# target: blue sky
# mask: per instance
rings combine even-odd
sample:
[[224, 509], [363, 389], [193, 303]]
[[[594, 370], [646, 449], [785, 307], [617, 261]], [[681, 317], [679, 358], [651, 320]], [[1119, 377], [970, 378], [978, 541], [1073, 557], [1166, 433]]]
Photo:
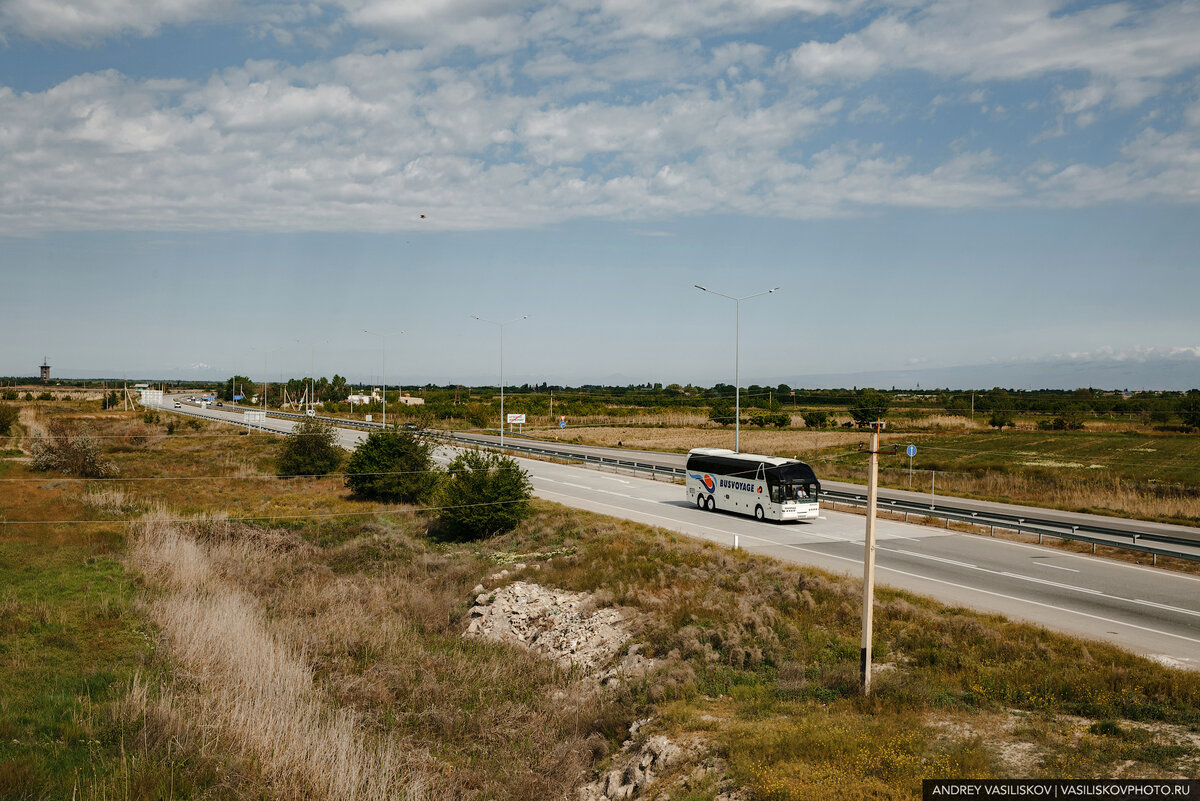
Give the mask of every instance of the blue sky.
[[568, 0], [564, 2], [319, 0], [308, 4], [219, 0], [7, 0], [0, 16], [0, 374], [32, 374], [45, 354], [60, 376], [286, 376], [309, 371], [377, 381], [381, 341], [360, 331], [407, 331], [387, 339], [389, 382], [495, 382], [499, 353], [495, 328], [470, 319], [530, 317], [506, 330], [505, 368], [509, 381], [713, 383], [732, 380], [734, 304], [691, 288], [696, 282], [733, 296], [781, 285], [782, 291], [742, 304], [742, 382], [857, 381], [951, 383], [959, 366], [964, 383], [1185, 387], [1200, 386], [1200, 46], [1200, 3], [1122, 3], [768, 0]]

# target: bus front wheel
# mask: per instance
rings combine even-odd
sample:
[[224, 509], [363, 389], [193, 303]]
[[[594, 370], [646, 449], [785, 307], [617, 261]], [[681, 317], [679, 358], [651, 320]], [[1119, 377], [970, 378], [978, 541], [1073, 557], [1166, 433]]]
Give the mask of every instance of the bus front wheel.
[[698, 493], [696, 503], [698, 509], [703, 510], [706, 508], [705, 497], [702, 493]]
[[757, 521], [762, 521], [765, 519], [765, 515], [763, 507], [759, 504], [755, 509], [754, 515]]

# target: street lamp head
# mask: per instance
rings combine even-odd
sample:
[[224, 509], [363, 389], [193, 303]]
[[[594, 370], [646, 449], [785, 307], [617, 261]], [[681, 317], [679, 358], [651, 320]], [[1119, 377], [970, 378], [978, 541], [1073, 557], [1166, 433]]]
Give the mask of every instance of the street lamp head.
[[772, 293], [780, 289], [780, 287], [776, 287], [769, 290], [768, 289], [768, 294], [771, 293]]
[[707, 288], [701, 285], [695, 283], [694, 287], [703, 291], [709, 291]]

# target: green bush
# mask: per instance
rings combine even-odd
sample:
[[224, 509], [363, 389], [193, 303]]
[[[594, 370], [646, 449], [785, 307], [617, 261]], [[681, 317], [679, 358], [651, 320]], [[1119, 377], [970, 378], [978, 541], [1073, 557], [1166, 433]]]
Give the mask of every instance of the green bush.
[[18, 408], [3, 403], [0, 407], [0, 436], [7, 436], [11, 431], [12, 427], [18, 420]]
[[495, 454], [466, 451], [451, 461], [438, 493], [438, 503], [442, 507], [438, 531], [449, 539], [464, 540], [478, 539], [509, 531], [515, 527], [531, 513], [529, 501], [532, 496], [532, 485], [527, 474], [513, 459]]
[[997, 408], [991, 414], [988, 421], [990, 426], [998, 429], [1002, 429], [1007, 426], [1015, 426], [1014, 414], [1012, 410], [1008, 408]]
[[802, 413], [802, 417], [806, 426], [813, 428], [823, 428], [829, 423], [829, 416], [828, 412], [819, 410], [807, 410]]
[[337, 442], [337, 431], [332, 425], [315, 419], [307, 419], [298, 423], [286, 440], [277, 460], [277, 474], [283, 476], [314, 475], [324, 475], [335, 471], [341, 464], [344, 454]]
[[432, 445], [424, 439], [405, 432], [391, 431], [370, 432], [367, 439], [356, 448], [349, 460], [345, 482], [355, 497], [368, 500], [414, 503], [420, 502], [430, 497], [437, 487], [437, 478], [432, 459]]
[[712, 422], [724, 425], [733, 424], [735, 416], [733, 406], [726, 401], [715, 401], [709, 409], [708, 419]]

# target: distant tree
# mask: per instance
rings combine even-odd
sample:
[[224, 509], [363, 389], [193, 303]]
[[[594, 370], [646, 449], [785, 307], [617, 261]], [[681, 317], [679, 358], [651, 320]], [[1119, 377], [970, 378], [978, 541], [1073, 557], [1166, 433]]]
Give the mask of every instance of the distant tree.
[[430, 497], [437, 485], [437, 476], [432, 459], [432, 445], [424, 439], [406, 432], [394, 431], [372, 432], [352, 453], [347, 466], [345, 483], [355, 497], [363, 499], [407, 503], [418, 503]]
[[5, 436], [9, 435], [12, 427], [18, 420], [18, 408], [7, 404], [0, 404], [0, 436]]
[[225, 383], [220, 391], [220, 396], [223, 401], [232, 402], [235, 394], [242, 394], [246, 392], [253, 392], [255, 385], [249, 377], [235, 375]]
[[344, 453], [337, 443], [336, 429], [332, 425], [316, 419], [306, 419], [298, 423], [286, 440], [277, 459], [277, 474], [283, 476], [312, 475], [324, 475], [332, 472], [338, 468], [344, 457]]
[[708, 419], [712, 422], [724, 425], [728, 425], [734, 423], [734, 408], [728, 401], [718, 400], [709, 407]]
[[439, 522], [441, 532], [453, 540], [470, 540], [484, 538], [511, 530], [531, 513], [529, 501], [532, 496], [532, 485], [526, 472], [511, 458], [489, 453], [466, 451], [451, 461], [437, 495], [441, 511]]
[[829, 423], [829, 415], [827, 411], [813, 410], [807, 410], [802, 413], [802, 417], [806, 426], [812, 428], [823, 428]]
[[1011, 408], [995, 408], [992, 412], [989, 418], [989, 425], [998, 429], [1002, 429], [1007, 426], [1015, 426], [1015, 420], [1014, 414]]
[[1191, 428], [1200, 428], [1200, 390], [1193, 389], [1186, 393], [1177, 406], [1177, 411], [1182, 419], [1183, 424]]
[[849, 413], [855, 424], [861, 427], [868, 427], [877, 420], [885, 418], [890, 407], [890, 397], [871, 388], [866, 388], [857, 392], [853, 402], [849, 409]]

